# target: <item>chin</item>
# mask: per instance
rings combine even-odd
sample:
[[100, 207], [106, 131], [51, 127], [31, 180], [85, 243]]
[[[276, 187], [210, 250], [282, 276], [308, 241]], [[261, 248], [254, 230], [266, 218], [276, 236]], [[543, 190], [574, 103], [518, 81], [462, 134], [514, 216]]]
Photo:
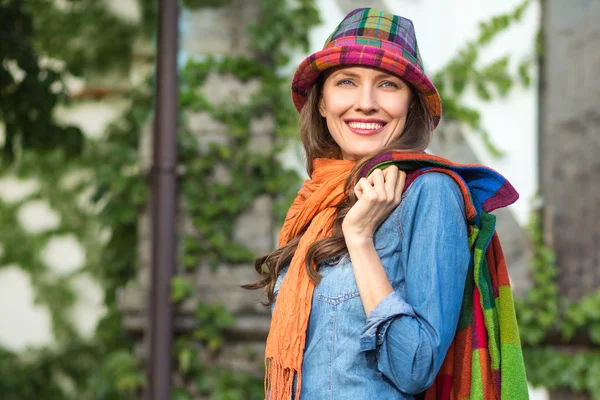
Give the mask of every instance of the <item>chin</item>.
[[380, 152], [383, 148], [381, 147], [376, 147], [378, 148], [368, 149], [364, 149], [364, 148], [359, 151], [353, 152], [351, 153], [354, 160], [358, 160], [367, 157], [371, 157]]

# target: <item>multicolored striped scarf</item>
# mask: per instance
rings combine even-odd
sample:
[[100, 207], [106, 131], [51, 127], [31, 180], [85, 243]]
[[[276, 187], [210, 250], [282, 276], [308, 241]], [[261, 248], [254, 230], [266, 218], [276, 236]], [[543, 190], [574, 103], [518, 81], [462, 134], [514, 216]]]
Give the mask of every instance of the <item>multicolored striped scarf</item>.
[[434, 383], [424, 394], [424, 400], [494, 400], [498, 399], [521, 400], [529, 398], [524, 364], [508, 271], [498, 236], [495, 230], [495, 216], [490, 214], [493, 210], [507, 206], [517, 200], [518, 194], [509, 182], [497, 172], [480, 165], [457, 164], [443, 158], [425, 154], [414, 154], [398, 152], [390, 152], [375, 158], [364, 167], [363, 176], [367, 176], [374, 168], [384, 168], [393, 163], [408, 173], [404, 191], [419, 176], [428, 172], [441, 172], [450, 176], [458, 183], [463, 196], [469, 228], [469, 242], [472, 256], [464, 294], [457, 332]]
[[[373, 170], [394, 164], [408, 173], [404, 191], [421, 174], [435, 171], [449, 174], [459, 185], [464, 199], [469, 228], [469, 239], [472, 255], [457, 332], [434, 383], [424, 394], [425, 400], [493, 400], [498, 399], [519, 400], [528, 398], [524, 366], [508, 273], [495, 227], [495, 217], [489, 212], [513, 203], [519, 196], [509, 182], [496, 172], [480, 165], [457, 164], [442, 158], [422, 153], [407, 153], [398, 151], [377, 156], [365, 166], [361, 175], [366, 176]], [[301, 384], [301, 366], [314, 285], [309, 280], [304, 268], [304, 261], [309, 244], [331, 235], [336, 205], [344, 198], [343, 185], [354, 163], [348, 161], [315, 159], [315, 170], [310, 180], [306, 181], [289, 211], [280, 236], [280, 247], [305, 230], [281, 287], [273, 315], [265, 356], [267, 367], [265, 386], [267, 398], [276, 400], [292, 398], [292, 384], [295, 374], [298, 379], [295, 399], [299, 399]]]

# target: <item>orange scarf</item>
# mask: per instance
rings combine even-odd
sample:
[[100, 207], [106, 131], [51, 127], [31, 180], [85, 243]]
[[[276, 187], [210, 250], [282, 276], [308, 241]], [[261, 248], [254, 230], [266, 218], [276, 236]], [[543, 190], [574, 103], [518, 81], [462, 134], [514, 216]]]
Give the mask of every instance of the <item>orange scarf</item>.
[[313, 161], [313, 172], [310, 180], [306, 181], [289, 209], [279, 237], [279, 247], [283, 246], [298, 235], [306, 226], [307, 228], [298, 245], [280, 289], [274, 310], [266, 346], [266, 365], [265, 388], [267, 396], [270, 400], [287, 400], [291, 398], [294, 375], [297, 374], [297, 384], [295, 398], [299, 399], [301, 384], [301, 369], [309, 316], [311, 309], [314, 286], [305, 271], [305, 259], [309, 246], [318, 240], [331, 236], [336, 215], [336, 206], [345, 199], [344, 184], [350, 172], [355, 165], [355, 161], [319, 158]]

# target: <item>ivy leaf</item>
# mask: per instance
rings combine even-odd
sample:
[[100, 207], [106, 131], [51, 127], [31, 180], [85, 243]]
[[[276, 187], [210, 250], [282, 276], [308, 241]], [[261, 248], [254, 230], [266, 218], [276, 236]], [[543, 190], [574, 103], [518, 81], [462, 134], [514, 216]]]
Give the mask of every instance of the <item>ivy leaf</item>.
[[178, 303], [184, 300], [190, 296], [193, 292], [193, 287], [190, 281], [185, 278], [181, 276], [174, 276], [171, 281], [171, 300], [176, 303]]
[[507, 94], [512, 87], [513, 83], [512, 79], [508, 71], [509, 59], [507, 55], [495, 61], [486, 67], [481, 71], [481, 75], [487, 80], [491, 83], [495, 85], [501, 95], [504, 96]]
[[586, 296], [581, 299], [578, 306], [588, 319], [594, 320], [596, 321], [600, 320], [600, 308], [596, 300], [593, 296]]
[[172, 392], [172, 399], [175, 400], [193, 400], [193, 398], [191, 394], [184, 388], [180, 387], [176, 388], [174, 388]]
[[586, 320], [585, 316], [585, 312], [579, 307], [575, 306], [571, 306], [567, 311], [566, 313], [566, 317], [578, 328], [582, 326], [585, 322]]
[[566, 341], [570, 340], [573, 336], [575, 333], [577, 328], [574, 324], [568, 321], [563, 321], [560, 325], [560, 330], [562, 339]]
[[180, 369], [184, 374], [188, 372], [190, 369], [190, 365], [191, 367], [193, 357], [195, 357], [195, 353], [192, 349], [188, 348], [184, 348], [178, 352], [178, 365]]
[[589, 336], [591, 341], [596, 345], [600, 345], [600, 323], [596, 323], [591, 325], [588, 332], [589, 332]]
[[532, 79], [531, 80], [531, 75], [530, 71], [531, 63], [528, 59], [519, 64], [518, 69], [518, 75], [523, 86], [528, 87], [530, 87]]
[[492, 100], [491, 99], [491, 95], [483, 79], [477, 79], [475, 82], [475, 87], [477, 95], [482, 99], [486, 101]]
[[245, 246], [241, 244], [233, 242], [228, 245], [227, 251], [223, 254], [227, 260], [232, 263], [241, 263], [252, 262], [256, 256], [256, 255]]
[[600, 399], [600, 361], [597, 357], [590, 364], [588, 367], [587, 374], [586, 386], [588, 390], [593, 396], [594, 399]]

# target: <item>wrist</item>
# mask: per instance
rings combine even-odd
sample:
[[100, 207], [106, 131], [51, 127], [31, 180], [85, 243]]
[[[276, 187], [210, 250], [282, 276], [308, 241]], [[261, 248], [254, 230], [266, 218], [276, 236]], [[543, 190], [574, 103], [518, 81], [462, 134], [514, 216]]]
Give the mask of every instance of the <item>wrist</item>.
[[359, 234], [355, 233], [348, 233], [344, 232], [344, 238], [348, 249], [353, 248], [362, 248], [370, 246], [374, 246], [373, 237], [372, 235]]

